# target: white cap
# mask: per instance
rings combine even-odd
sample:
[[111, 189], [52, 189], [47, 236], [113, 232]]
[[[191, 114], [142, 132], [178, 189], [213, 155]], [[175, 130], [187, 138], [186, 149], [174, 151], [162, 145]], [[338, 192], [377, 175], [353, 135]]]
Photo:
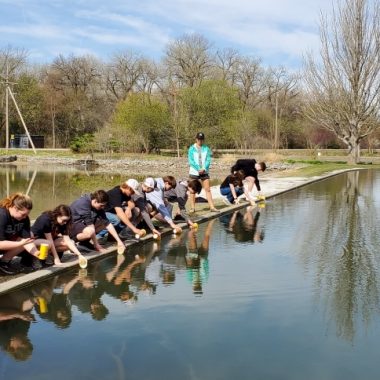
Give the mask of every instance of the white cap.
[[135, 194], [139, 194], [139, 193], [138, 189], [139, 185], [138, 181], [135, 179], [128, 179], [126, 182], [127, 185], [133, 190]]
[[155, 178], [149, 177], [145, 179], [144, 184], [144, 185], [153, 189], [156, 187], [156, 183], [154, 179]]

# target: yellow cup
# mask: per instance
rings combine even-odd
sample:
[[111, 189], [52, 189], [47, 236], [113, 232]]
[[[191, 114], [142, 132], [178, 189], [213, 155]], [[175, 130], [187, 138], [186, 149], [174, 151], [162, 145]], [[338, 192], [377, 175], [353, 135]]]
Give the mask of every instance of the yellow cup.
[[38, 302], [41, 314], [42, 313], [46, 313], [48, 310], [47, 306], [47, 302], [46, 302], [45, 298], [41, 297], [38, 297]]
[[40, 254], [39, 252], [38, 258], [41, 260], [45, 260], [47, 258], [49, 250], [49, 245], [47, 244], [41, 244], [39, 248]]
[[194, 222], [196, 223], [193, 223], [192, 227], [194, 230], [198, 229], [199, 226], [198, 223]]
[[124, 254], [125, 250], [125, 247], [118, 247], [117, 249], [117, 253], [120, 255]]

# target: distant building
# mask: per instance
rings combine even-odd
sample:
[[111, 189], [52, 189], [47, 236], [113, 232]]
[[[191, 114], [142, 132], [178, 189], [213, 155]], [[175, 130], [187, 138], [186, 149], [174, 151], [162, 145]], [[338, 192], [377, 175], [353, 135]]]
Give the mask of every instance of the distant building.
[[[27, 149], [32, 147], [29, 140], [27, 135], [25, 134], [18, 134], [14, 135], [11, 135], [10, 142], [10, 147], [13, 148]], [[31, 138], [36, 149], [37, 148], [44, 148], [44, 136], [42, 135], [31, 135]]]

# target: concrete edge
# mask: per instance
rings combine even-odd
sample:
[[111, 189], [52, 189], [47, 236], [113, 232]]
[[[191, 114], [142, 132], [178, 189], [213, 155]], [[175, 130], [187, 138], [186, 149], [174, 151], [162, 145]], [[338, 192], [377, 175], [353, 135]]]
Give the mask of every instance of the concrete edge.
[[[75, 267], [78, 267], [78, 262], [75, 255], [73, 254], [74, 261], [71, 259], [62, 266], [60, 267], [53, 267], [46, 268], [14, 278], [1, 284], [0, 285], [0, 295], [20, 289], [29, 286], [47, 279], [57, 274], [70, 270]], [[347, 172], [368, 169], [366, 168], [351, 168], [349, 169], [343, 169], [334, 171], [325, 175], [308, 178], [305, 177], [303, 181], [280, 191], [276, 191], [266, 197], [266, 200], [282, 194], [302, 187], [312, 183], [318, 182], [343, 173]], [[199, 217], [194, 218], [193, 221], [199, 223], [203, 223], [234, 211], [248, 207], [250, 203], [245, 202], [237, 205], [226, 206], [220, 209], [220, 213], [208, 213]], [[108, 257], [117, 255], [117, 249], [115, 245], [111, 247], [108, 247], [104, 253], [89, 252], [84, 254], [89, 263]], [[126, 242], [125, 244], [127, 248], [132, 245], [144, 243], [153, 240], [152, 234], [148, 234], [137, 242], [135, 241]], [[168, 235], [172, 233], [172, 228], [164, 228], [161, 235]], [[187, 223], [179, 223], [178, 225], [183, 229], [187, 229], [188, 227]]]

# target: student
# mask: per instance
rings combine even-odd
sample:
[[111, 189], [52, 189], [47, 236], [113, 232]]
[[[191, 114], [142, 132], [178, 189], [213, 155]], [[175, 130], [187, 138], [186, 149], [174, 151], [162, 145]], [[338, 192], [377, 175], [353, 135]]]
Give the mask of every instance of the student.
[[[212, 197], [210, 186], [209, 168], [211, 163], [211, 151], [209, 147], [204, 144], [205, 136], [202, 132], [198, 132], [196, 136], [196, 140], [194, 144], [189, 147], [188, 154], [188, 161], [190, 166], [189, 173], [190, 178], [200, 180], [204, 189], [206, 193], [206, 197], [210, 208], [210, 211], [215, 212], [221, 212], [215, 208]], [[191, 206], [191, 212], [195, 212], [195, 194], [190, 194]]]
[[[2, 254], [0, 261], [0, 273], [7, 275], [13, 275], [19, 273], [20, 269], [12, 266], [11, 261], [15, 256], [24, 253], [32, 256], [33, 262], [36, 264], [34, 269], [38, 269], [42, 267], [39, 263], [38, 256], [40, 253], [36, 246], [44, 243], [48, 244], [47, 240], [35, 240], [31, 235], [29, 214], [32, 208], [32, 201], [30, 197], [21, 193], [16, 193], [0, 201], [0, 254]], [[21, 272], [26, 270], [26, 268], [21, 268]]]
[[168, 223], [171, 228], [181, 233], [181, 228], [175, 225], [171, 217], [172, 209], [171, 205], [165, 204], [165, 200], [164, 195], [165, 190], [170, 190], [176, 187], [176, 179], [172, 176], [164, 176], [166, 177], [153, 179], [154, 178], [147, 178], [144, 182], [145, 185], [150, 187], [154, 186], [154, 190], [146, 194], [146, 198], [148, 202], [152, 205], [153, 209], [150, 216], [154, 216], [157, 220]]
[[244, 193], [243, 178], [244, 180], [244, 172], [240, 170], [234, 173], [227, 176], [224, 180], [220, 186], [220, 191], [222, 195], [226, 197], [225, 199], [227, 200], [229, 204], [233, 204], [233, 203], [237, 204], [240, 202], [238, 197]]
[[[104, 209], [108, 202], [108, 194], [103, 190], [98, 190], [93, 193], [84, 195], [72, 203], [70, 207], [72, 214], [72, 227], [70, 233], [70, 237], [79, 242], [81, 246], [102, 252], [104, 250], [97, 240], [96, 233], [103, 229], [105, 227], [112, 236], [116, 240], [118, 248], [125, 248], [124, 244], [120, 239], [113, 225], [107, 219]], [[92, 239], [92, 245], [90, 242]]]
[[155, 182], [153, 178], [147, 178], [138, 188], [132, 196], [132, 199], [135, 205], [134, 214], [134, 219], [136, 224], [144, 222], [154, 235], [160, 237], [161, 233], [156, 229], [151, 220], [150, 213], [151, 207], [146, 198], [147, 194], [154, 191], [155, 187]]
[[202, 191], [202, 185], [199, 180], [193, 179], [188, 181], [184, 180], [180, 181], [177, 181], [176, 185], [174, 188], [164, 191], [164, 196], [167, 201], [171, 203], [177, 202], [179, 210], [179, 215], [188, 223], [191, 228], [194, 224], [190, 219], [186, 211], [186, 205], [189, 195], [198, 194]]
[[242, 170], [244, 173], [244, 178], [247, 183], [247, 189], [245, 189], [245, 193], [247, 201], [252, 201], [252, 192], [254, 183], [260, 195], [261, 193], [261, 189], [260, 184], [258, 178], [258, 174], [261, 170], [263, 173], [266, 169], [266, 164], [263, 162], [257, 163], [255, 159], [238, 159], [235, 164], [231, 168], [231, 173], [233, 173]]
[[82, 257], [73, 240], [70, 239], [69, 234], [69, 230], [71, 225], [72, 215], [70, 207], [66, 205], [61, 204], [51, 211], [45, 211], [35, 221], [31, 229], [35, 238], [44, 239], [48, 240], [50, 245], [50, 250], [53, 256], [55, 265], [61, 265], [61, 258], [64, 251], [69, 250], [78, 256], [78, 260]]
[[106, 210], [106, 214], [107, 218], [119, 233], [124, 227], [128, 227], [133, 233], [143, 237], [144, 231], [134, 226], [132, 221], [133, 215], [133, 211], [135, 207], [132, 197], [138, 190], [139, 184], [137, 180], [133, 179], [129, 179], [119, 186], [117, 186], [107, 192], [109, 200]]

